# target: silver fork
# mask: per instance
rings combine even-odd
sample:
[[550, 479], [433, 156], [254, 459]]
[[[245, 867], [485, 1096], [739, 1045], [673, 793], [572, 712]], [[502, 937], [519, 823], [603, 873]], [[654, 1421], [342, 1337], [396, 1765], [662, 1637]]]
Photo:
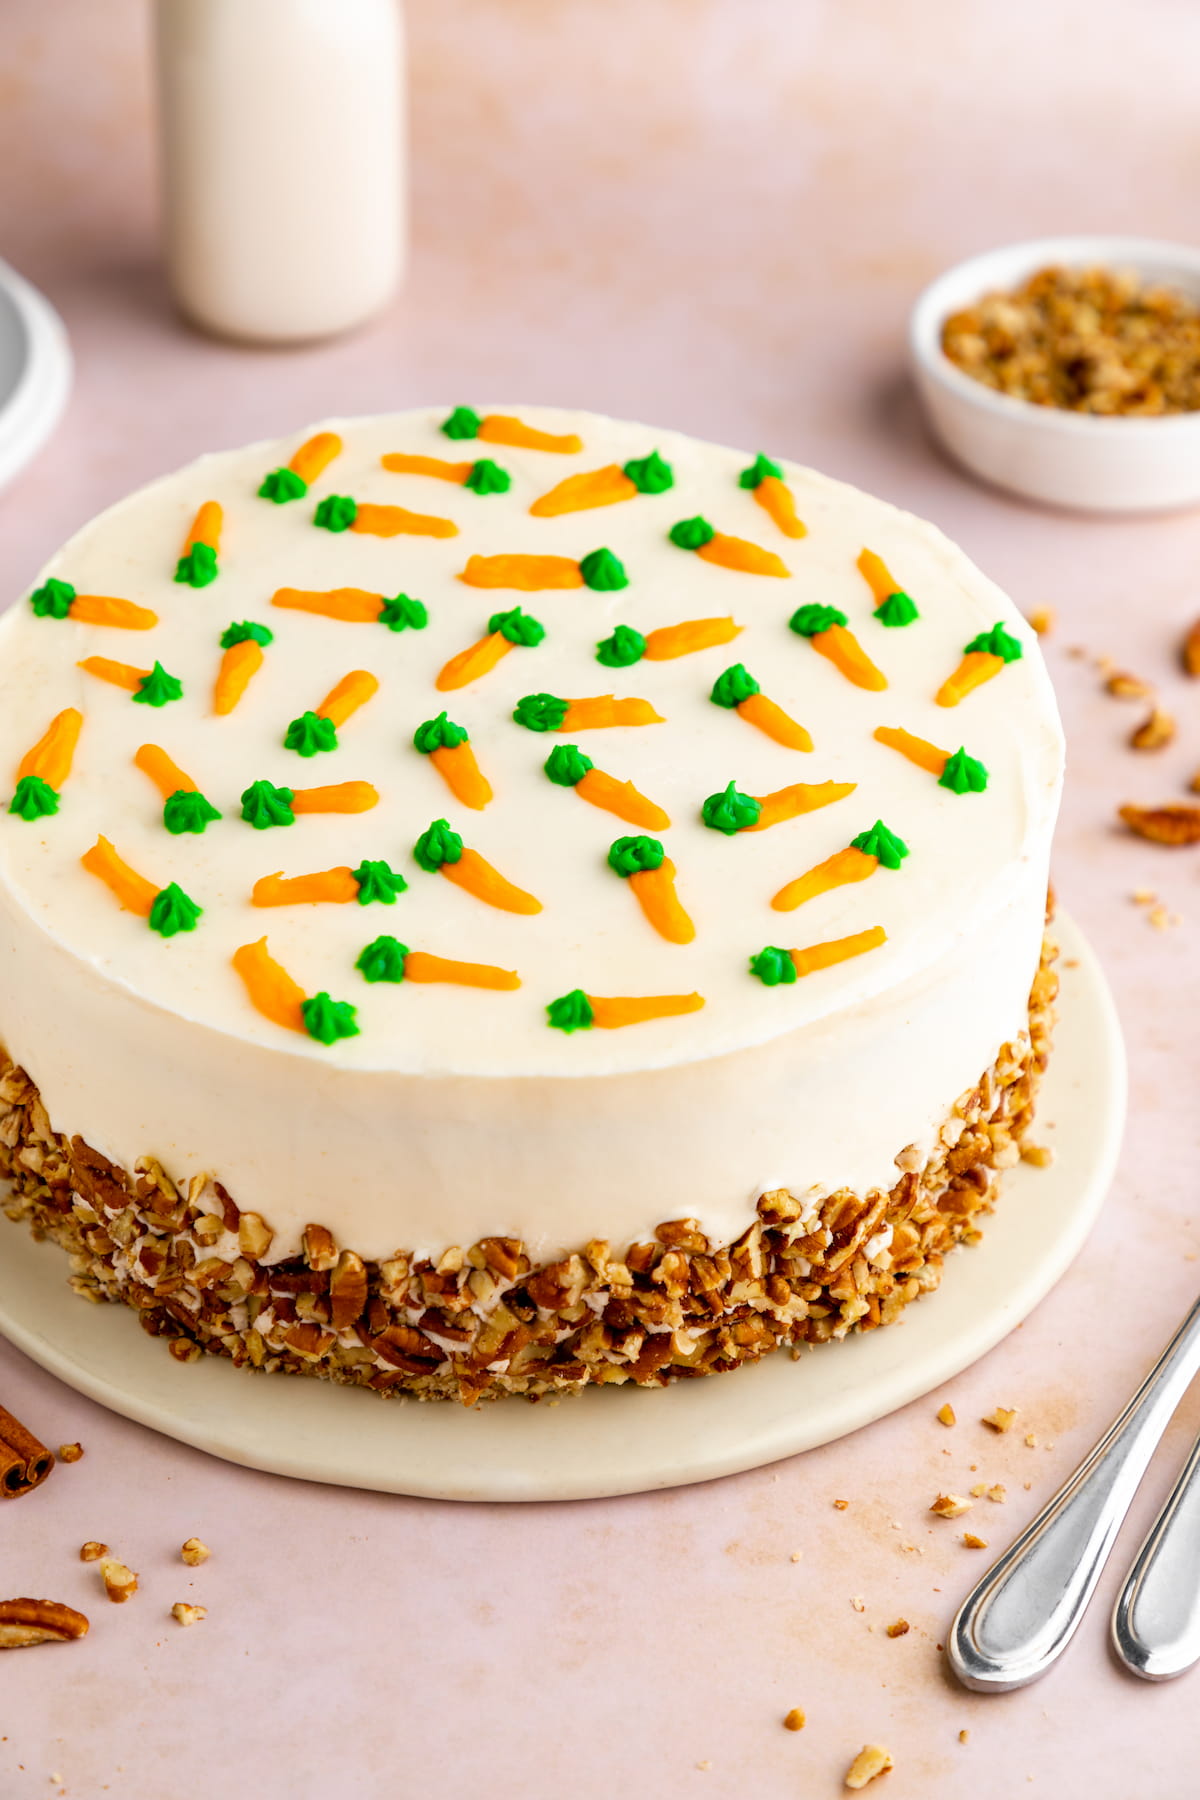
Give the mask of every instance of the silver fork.
[[[1122, 1413], [1050, 1502], [967, 1596], [953, 1622], [947, 1648], [949, 1664], [964, 1686], [982, 1692], [1008, 1691], [1036, 1680], [1049, 1669], [1069, 1643], [1089, 1603], [1145, 1469], [1182, 1396], [1200, 1368], [1200, 1304], [1197, 1300]], [[1194, 1590], [1200, 1579], [1200, 1483], [1200, 1445], [1144, 1546], [1117, 1609], [1134, 1644], [1170, 1589], [1171, 1572], [1177, 1565], [1166, 1549], [1184, 1543]], [[1191, 1533], [1173, 1534], [1176, 1520], [1192, 1525]], [[1156, 1678], [1148, 1667], [1137, 1672]]]

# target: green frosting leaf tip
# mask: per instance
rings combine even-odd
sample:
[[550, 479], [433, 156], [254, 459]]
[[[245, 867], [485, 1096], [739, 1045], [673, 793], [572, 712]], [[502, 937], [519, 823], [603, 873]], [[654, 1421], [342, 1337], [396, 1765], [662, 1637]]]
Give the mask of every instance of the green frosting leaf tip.
[[875, 857], [881, 866], [890, 870], [898, 870], [903, 860], [910, 854], [909, 847], [881, 821], [877, 820], [872, 827], [852, 839], [850, 847], [866, 855]]
[[357, 516], [358, 509], [356, 500], [348, 496], [332, 495], [321, 500], [315, 510], [313, 522], [316, 526], [337, 533], [344, 532], [352, 526]]
[[543, 641], [546, 635], [544, 626], [537, 619], [525, 614], [521, 607], [517, 607], [491, 615], [488, 624], [488, 634], [500, 633], [513, 645], [519, 647], [535, 647]]
[[717, 679], [709, 696], [712, 702], [727, 709], [733, 709], [760, 691], [760, 684], [740, 662], [725, 670]]
[[270, 628], [253, 621], [232, 622], [221, 635], [219, 641], [221, 649], [229, 649], [242, 642], [254, 641], [264, 648], [273, 642], [274, 634]]
[[1002, 622], [998, 621], [990, 630], [980, 633], [965, 646], [964, 654], [981, 652], [997, 656], [1007, 663], [1022, 659], [1023, 648], [1019, 640], [1006, 630]]
[[986, 791], [990, 775], [983, 763], [969, 756], [961, 746], [948, 759], [938, 781], [939, 785], [957, 794]]
[[463, 841], [460, 835], [453, 831], [445, 818], [434, 820], [426, 831], [419, 836], [413, 848], [414, 859], [425, 872], [437, 873], [444, 863], [456, 864], [461, 859], [463, 852]]
[[544, 765], [544, 772], [553, 783], [565, 787], [574, 787], [594, 766], [594, 762], [575, 745], [560, 745], [554, 747]]
[[472, 408], [465, 406], [457, 406], [442, 424], [440, 428], [444, 435], [456, 441], [477, 438], [482, 421], [480, 417]]
[[835, 625], [845, 627], [848, 615], [836, 608], [818, 603], [809, 603], [798, 608], [789, 621], [790, 628], [795, 634], [810, 638], [823, 632]]
[[594, 591], [615, 591], [623, 589], [629, 585], [629, 579], [623, 564], [611, 550], [602, 547], [588, 553], [580, 560], [579, 567], [585, 584]]
[[30, 602], [34, 614], [39, 617], [49, 617], [59, 620], [65, 619], [76, 596], [76, 590], [71, 583], [55, 578], [51, 578], [31, 593]]
[[203, 909], [184, 892], [174, 881], [156, 893], [148, 918], [149, 927], [165, 938], [194, 930]]
[[591, 1028], [594, 1022], [594, 1010], [585, 992], [580, 989], [576, 989], [547, 1004], [546, 1009], [549, 1027], [568, 1033]]
[[749, 958], [750, 973], [768, 987], [794, 984], [797, 979], [797, 972], [790, 951], [776, 946], [768, 946]]
[[399, 983], [405, 979], [405, 961], [410, 949], [393, 936], [381, 935], [364, 948], [354, 965], [369, 983], [386, 982]]
[[308, 483], [291, 468], [282, 467], [267, 473], [257, 491], [258, 496], [276, 503], [281, 504], [302, 498], [308, 493]]
[[642, 634], [630, 626], [618, 624], [610, 636], [597, 644], [596, 660], [607, 667], [617, 668], [630, 666], [640, 660], [645, 653], [646, 641]]
[[490, 459], [485, 458], [477, 461], [473, 464], [464, 484], [467, 488], [479, 495], [506, 493], [511, 488], [512, 478], [508, 471]]
[[674, 475], [672, 467], [655, 450], [645, 457], [630, 460], [624, 465], [623, 472], [642, 495], [653, 495], [670, 490], [674, 485]]
[[763, 453], [758, 453], [752, 465], [740, 472], [738, 480], [743, 489], [755, 489], [768, 477], [783, 480], [783, 471], [781, 466]]
[[636, 873], [653, 871], [660, 868], [665, 858], [665, 850], [660, 840], [644, 835], [621, 837], [611, 845], [607, 858], [609, 866], [619, 875], [626, 878]]
[[301, 1011], [306, 1031], [310, 1036], [327, 1046], [341, 1039], [360, 1035], [360, 1028], [356, 1022], [356, 1008], [349, 1002], [333, 1000], [327, 991], [322, 991], [301, 1002]]
[[404, 876], [391, 868], [387, 862], [382, 860], [366, 860], [351, 872], [358, 885], [357, 903], [364, 905], [376, 902], [389, 905], [394, 904], [398, 896], [407, 890], [408, 884]]
[[174, 579], [178, 583], [187, 584], [195, 588], [202, 588], [214, 582], [219, 572], [217, 554], [211, 545], [197, 541], [177, 562]]
[[191, 790], [177, 790], [165, 799], [163, 811], [163, 822], [166, 829], [174, 835], [191, 834], [202, 835], [208, 824], [220, 820], [222, 815], [201, 793]]
[[755, 798], [738, 790], [734, 781], [730, 781], [722, 792], [711, 795], [703, 802], [701, 813], [703, 823], [708, 827], [729, 836], [756, 824], [761, 813], [761, 803]]
[[918, 620], [920, 616], [918, 608], [910, 596], [901, 589], [889, 595], [875, 610], [874, 615], [876, 620], [886, 627], [893, 628], [906, 626]]
[[396, 632], [408, 629], [424, 630], [428, 623], [428, 610], [423, 602], [401, 593], [393, 598], [384, 600], [378, 619], [379, 623]]
[[285, 748], [295, 751], [303, 757], [309, 758], [319, 753], [333, 751], [338, 747], [337, 729], [330, 720], [310, 710], [288, 724], [283, 742]]
[[710, 542], [715, 535], [715, 529], [707, 519], [699, 514], [691, 518], [680, 521], [673, 525], [668, 534], [671, 542], [680, 548], [692, 551], [698, 550]]
[[543, 733], [558, 730], [564, 721], [568, 708], [568, 701], [559, 697], [545, 692], [525, 696], [520, 699], [512, 715], [515, 722], [535, 732]]
[[423, 754], [429, 754], [441, 748], [453, 749], [468, 741], [469, 735], [465, 728], [449, 720], [444, 710], [436, 718], [425, 721], [417, 728], [413, 738], [414, 747]]
[[294, 822], [292, 807], [293, 791], [285, 787], [278, 787], [266, 780], [256, 780], [241, 794], [242, 818], [256, 829], [291, 826]]
[[61, 798], [57, 791], [38, 776], [28, 775], [20, 779], [7, 811], [28, 822], [58, 813]]
[[134, 702], [148, 705], [158, 708], [182, 697], [183, 689], [181, 680], [168, 673], [157, 660], [150, 673], [142, 679], [138, 689], [131, 697]]

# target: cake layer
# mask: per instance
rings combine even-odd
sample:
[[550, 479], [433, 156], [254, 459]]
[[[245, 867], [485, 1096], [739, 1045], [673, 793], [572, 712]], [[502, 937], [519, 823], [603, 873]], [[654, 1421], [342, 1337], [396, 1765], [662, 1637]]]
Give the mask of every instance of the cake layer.
[[[540, 1260], [598, 1236], [633, 1242], [670, 1216], [697, 1217], [711, 1243], [730, 1244], [773, 1187], [812, 1196], [891, 1189], [899, 1151], [929, 1152], [949, 1105], [1021, 1030], [1038, 947], [1063, 748], [1052, 696], [1034, 641], [1010, 602], [932, 527], [807, 470], [595, 415], [523, 410], [524, 434], [504, 419], [441, 409], [322, 427], [337, 456], [293, 481], [263, 478], [296, 462], [302, 436], [207, 458], [125, 501], [77, 535], [0, 625], [0, 763], [17, 779], [56, 715], [81, 714], [78, 746], [45, 814], [38, 795], [0, 821], [0, 1037], [41, 1088], [51, 1122], [126, 1169], [151, 1156], [180, 1181], [208, 1173], [273, 1227], [273, 1256], [290, 1257], [313, 1218], [369, 1259], [513, 1235]], [[284, 1002], [257, 1011], [245, 953], [266, 935]], [[178, 776], [222, 817], [187, 801], [170, 829], [163, 796]], [[794, 911], [771, 905], [814, 869], [826, 871]], [[610, 1030], [608, 1022], [646, 1001], [665, 1015]], [[472, 986], [434, 979], [450, 962], [475, 964]], [[638, 723], [575, 704], [612, 695]]]

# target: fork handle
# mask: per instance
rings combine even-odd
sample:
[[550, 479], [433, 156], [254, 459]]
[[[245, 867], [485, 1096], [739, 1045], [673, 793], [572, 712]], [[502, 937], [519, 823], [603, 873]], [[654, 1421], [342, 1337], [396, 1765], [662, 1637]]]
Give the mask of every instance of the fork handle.
[[1118, 1657], [1135, 1675], [1158, 1682], [1182, 1674], [1200, 1658], [1200, 1443], [1199, 1439], [1139, 1552], [1114, 1608], [1111, 1630], [1113, 1646]]
[[1140, 1480], [1177, 1404], [1200, 1366], [1200, 1304], [1197, 1300], [1124, 1410], [1051, 1501], [968, 1595], [952, 1623], [947, 1652], [952, 1671], [966, 1687], [983, 1692], [1008, 1691], [1032, 1682], [1046, 1672], [1069, 1643], [1090, 1600]]

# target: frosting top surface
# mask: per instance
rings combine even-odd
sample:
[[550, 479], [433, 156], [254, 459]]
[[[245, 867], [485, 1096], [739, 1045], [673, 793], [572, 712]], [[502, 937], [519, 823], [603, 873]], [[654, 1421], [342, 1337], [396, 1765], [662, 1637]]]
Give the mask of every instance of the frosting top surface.
[[[84, 964], [146, 1001], [238, 1039], [345, 1066], [433, 1075], [591, 1075], [684, 1064], [773, 1038], [852, 1007], [915, 976], [1002, 907], [1025, 859], [1044, 847], [1057, 809], [1063, 745], [1052, 693], [1033, 635], [1010, 601], [934, 528], [856, 490], [774, 457], [808, 535], [787, 535], [758, 488], [739, 481], [756, 455], [585, 413], [519, 408], [527, 425], [583, 442], [574, 453], [446, 437], [447, 407], [328, 424], [345, 446], [304, 492], [277, 502], [257, 490], [300, 449], [302, 435], [207, 457], [133, 495], [86, 526], [42, 571], [83, 595], [117, 596], [158, 615], [152, 629], [121, 629], [73, 616], [57, 589], [37, 613], [27, 596], [0, 623], [0, 792], [7, 807], [23, 759], [61, 709], [77, 707], [84, 721], [56, 813], [0, 815], [0, 887]], [[256, 1011], [232, 958], [261, 937], [304, 994], [352, 1003], [359, 1032], [326, 1043]], [[164, 935], [80, 862], [101, 835], [154, 890], [176, 885], [203, 909], [194, 927]], [[410, 951], [518, 972], [520, 988], [484, 988], [423, 979], [367, 981], [355, 961], [383, 933]], [[880, 822], [910, 853], [782, 912], [770, 899]], [[704, 1007], [619, 1028], [552, 1029], [546, 1007], [579, 989], [590, 998], [703, 995]], [[254, 829], [240, 799], [256, 782], [291, 791], [370, 782], [379, 802], [362, 811], [295, 811], [294, 824]], [[146, 743], [160, 746], [222, 817], [197, 829], [167, 830], [162, 792], [133, 758]], [[887, 938], [844, 961], [768, 985], [749, 970], [765, 946], [802, 950], [882, 928]], [[713, 683], [736, 663], [813, 741], [809, 752], [775, 741], [747, 709], [713, 703]], [[528, 696], [641, 698], [664, 722], [598, 728], [544, 704], [527, 711], [545, 730], [513, 721]], [[857, 784], [833, 802], [752, 830], [753, 806], [703, 804], [732, 785], [757, 803], [795, 784]], [[218, 716], [213, 687], [235, 625], [247, 620], [273, 634], [235, 707]], [[1000, 623], [1021, 648], [951, 707], [934, 700], [974, 640]], [[940, 785], [936, 774], [873, 736], [892, 726], [984, 766], [988, 784]], [[830, 608], [888, 686], [856, 686], [831, 654], [828, 612], [815, 638], [788, 627], [800, 607]], [[460, 579], [472, 557], [556, 557], [550, 588], [476, 586]], [[286, 588], [419, 601], [355, 621], [272, 604]], [[196, 585], [175, 571], [199, 508], [213, 500], [224, 511], [215, 571]], [[650, 921], [663, 877], [652, 853], [609, 854], [620, 839], [657, 842], [695, 937], [674, 942]], [[455, 731], [414, 732], [443, 713], [462, 729], [493, 798], [475, 811], [452, 788]], [[256, 882], [342, 870], [342, 899], [254, 905]], [[616, 815], [589, 801], [588, 761], [669, 816], [665, 826]], [[566, 479], [601, 469], [618, 498], [548, 517], [529, 507]], [[733, 619], [738, 635], [681, 654], [657, 655], [654, 633], [685, 622]], [[889, 627], [859, 559], [865, 548], [879, 557], [920, 616]], [[375, 535], [372, 507], [403, 508], [455, 524], [455, 535]], [[347, 878], [380, 861], [408, 882], [391, 904], [344, 899]], [[179, 700], [154, 676], [143, 699], [78, 665], [99, 656], [180, 681]], [[386, 468], [392, 455], [498, 466], [511, 482]], [[500, 910], [478, 894], [479, 857], [543, 910]], [[434, 685], [450, 659], [492, 636], [493, 664], [459, 688]], [[787, 575], [729, 566], [711, 555], [733, 537], [780, 558]], [[345, 685], [356, 703], [333, 734], [305, 719]], [[351, 528], [317, 528], [316, 511], [334, 495], [359, 503]], [[441, 869], [413, 849], [438, 820]], [[672, 487], [643, 473], [652, 452], [670, 467]], [[621, 625], [621, 658], [596, 654]], [[360, 898], [399, 886], [365, 878]], [[670, 530], [685, 519], [713, 527], [675, 535]]]

